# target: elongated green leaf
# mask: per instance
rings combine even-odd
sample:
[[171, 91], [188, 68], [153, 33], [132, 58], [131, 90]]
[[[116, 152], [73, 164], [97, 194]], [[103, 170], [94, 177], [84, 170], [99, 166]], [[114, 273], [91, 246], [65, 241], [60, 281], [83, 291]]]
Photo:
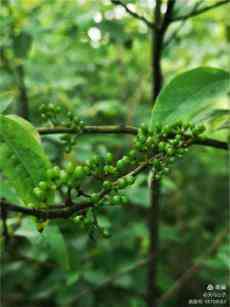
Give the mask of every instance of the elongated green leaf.
[[218, 96], [227, 92], [230, 88], [230, 74], [224, 70], [205, 67], [201, 67], [188, 71], [177, 76], [163, 89], [158, 98], [152, 112], [150, 127], [153, 128], [158, 124], [171, 124], [178, 120], [186, 121], [191, 120], [194, 115], [203, 110]]
[[45, 153], [39, 140], [39, 137], [36, 131], [30, 124], [30, 123], [16, 116], [6, 116], [0, 115], [0, 169], [15, 189], [19, 197], [26, 203], [38, 203], [33, 193], [33, 189], [40, 181], [45, 179], [47, 170], [50, 165], [48, 158]]

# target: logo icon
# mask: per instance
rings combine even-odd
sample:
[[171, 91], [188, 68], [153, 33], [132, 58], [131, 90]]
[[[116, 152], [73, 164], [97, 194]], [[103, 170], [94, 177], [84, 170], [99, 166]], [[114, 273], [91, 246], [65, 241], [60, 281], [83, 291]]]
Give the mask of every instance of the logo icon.
[[214, 286], [211, 284], [210, 283], [207, 287], [208, 292], [209, 291], [213, 291], [214, 290]]

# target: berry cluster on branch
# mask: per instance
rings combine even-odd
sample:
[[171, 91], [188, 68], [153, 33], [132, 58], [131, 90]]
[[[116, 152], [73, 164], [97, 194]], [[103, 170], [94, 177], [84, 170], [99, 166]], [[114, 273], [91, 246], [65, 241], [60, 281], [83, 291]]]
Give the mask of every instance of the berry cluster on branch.
[[[33, 191], [39, 205], [29, 204], [25, 208], [15, 205], [11, 205], [7, 206], [10, 210], [36, 216], [39, 220], [39, 223], [52, 218], [71, 218], [85, 227], [92, 236], [96, 231], [104, 236], [108, 236], [108, 231], [100, 226], [97, 220], [97, 216], [101, 213], [102, 208], [119, 205], [123, 205], [128, 203], [125, 189], [134, 183], [137, 175], [147, 169], [151, 169], [154, 177], [158, 180], [169, 171], [171, 165], [176, 159], [181, 158], [186, 151], [188, 151], [188, 147], [197, 141], [204, 130], [204, 126], [195, 126], [191, 124], [184, 124], [180, 121], [170, 126], [156, 127], [152, 130], [145, 125], [143, 125], [139, 128], [131, 149], [117, 161], [110, 151], [102, 156], [98, 155], [83, 163], [77, 163], [69, 162], [61, 167], [56, 165], [48, 169], [45, 180], [39, 182]], [[3, 200], [2, 205], [8, 205]]]

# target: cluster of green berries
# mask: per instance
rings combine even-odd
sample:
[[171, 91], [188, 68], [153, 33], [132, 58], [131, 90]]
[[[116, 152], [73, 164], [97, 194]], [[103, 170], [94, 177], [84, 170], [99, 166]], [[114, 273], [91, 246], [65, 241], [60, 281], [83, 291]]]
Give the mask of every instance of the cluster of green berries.
[[78, 116], [71, 112], [67, 112], [66, 117], [66, 121], [62, 123], [62, 125], [74, 131], [74, 133], [72, 134], [67, 134], [63, 136], [62, 136], [61, 140], [62, 139], [66, 153], [67, 152], [68, 154], [77, 143], [79, 135], [81, 134], [84, 128], [84, 121], [80, 120]]
[[[134, 171], [136, 167], [143, 163], [152, 168], [154, 178], [158, 180], [169, 171], [170, 165], [178, 158], [182, 157], [194, 140], [204, 132], [205, 128], [202, 126], [195, 126], [191, 124], [185, 124], [178, 122], [171, 126], [157, 127], [152, 131], [145, 125], [141, 126], [135, 139], [133, 148], [125, 155], [120, 159], [116, 161], [111, 153], [107, 152], [104, 156], [95, 156], [91, 159], [80, 165], [75, 163], [69, 162], [62, 169], [57, 166], [50, 168], [47, 172], [46, 181], [41, 181], [34, 189], [34, 193], [37, 198], [42, 204], [47, 204], [50, 193], [58, 192], [61, 197], [69, 195], [69, 191], [71, 197], [85, 197], [93, 206], [93, 211], [89, 214], [76, 217], [76, 221], [80, 222], [93, 231], [101, 229], [97, 224], [95, 211], [104, 205], [121, 205], [126, 204], [128, 200], [125, 194], [120, 192], [135, 182]], [[82, 124], [69, 113], [69, 128], [78, 129], [81, 134]], [[92, 183], [90, 180], [96, 180], [95, 189], [98, 190], [85, 194], [84, 187]]]
[[50, 168], [47, 172], [46, 181], [42, 181], [38, 183], [38, 184], [34, 189], [34, 194], [39, 201], [46, 203], [51, 192], [55, 192], [56, 191], [64, 193], [69, 190], [74, 189], [78, 191], [82, 182], [90, 173], [89, 169], [85, 164], [84, 166], [80, 165], [76, 165], [70, 161], [66, 166], [66, 167], [62, 169], [57, 166]]
[[105, 227], [101, 225], [100, 224], [98, 221], [97, 214], [95, 208], [90, 208], [86, 213], [86, 214], [79, 216], [73, 218], [73, 221], [78, 224], [84, 229], [86, 230], [89, 235], [90, 239], [96, 240], [97, 238], [101, 236], [101, 237], [106, 238], [110, 237], [110, 232], [108, 227]]
[[149, 130], [146, 126], [142, 126], [139, 130], [134, 144], [135, 156], [140, 158], [142, 156], [141, 160], [149, 161], [149, 163], [153, 168], [153, 173], [156, 179], [160, 179], [161, 176], [168, 173], [170, 164], [174, 162], [176, 158], [181, 158], [186, 151], [187, 153], [189, 145], [198, 137], [204, 132], [205, 128], [204, 126], [195, 126], [191, 124], [183, 124], [182, 122], [178, 122], [171, 126], [165, 126], [163, 127], [157, 126], [154, 131]]
[[68, 128], [69, 128], [75, 132], [72, 134], [67, 134], [62, 137], [63, 144], [66, 152], [70, 152], [75, 145], [76, 145], [78, 137], [82, 132], [84, 127], [84, 122], [81, 120], [73, 112], [67, 111], [61, 107], [52, 103], [48, 104], [42, 104], [39, 109], [40, 110], [42, 119], [50, 123], [54, 126], [62, 126]]
[[47, 103], [49, 104], [42, 104], [39, 109], [40, 113], [41, 111], [41, 116], [43, 120], [48, 121], [55, 125], [58, 124], [58, 117], [61, 113], [62, 111], [61, 107], [52, 103]]

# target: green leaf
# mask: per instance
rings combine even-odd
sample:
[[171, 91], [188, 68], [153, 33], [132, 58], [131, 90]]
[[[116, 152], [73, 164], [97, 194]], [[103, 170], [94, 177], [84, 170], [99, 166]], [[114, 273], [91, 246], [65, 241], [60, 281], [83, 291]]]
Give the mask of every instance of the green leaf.
[[34, 195], [33, 192], [34, 187], [41, 181], [46, 179], [47, 170], [50, 166], [49, 160], [44, 151], [40, 142], [39, 136], [33, 126], [28, 122], [16, 116], [6, 116], [0, 115], [0, 169], [8, 179], [10, 183], [15, 189], [19, 197], [26, 203], [32, 203], [36, 204], [37, 200]]
[[1, 183], [0, 184], [0, 198], [3, 198], [7, 200], [12, 203], [18, 203], [19, 201], [18, 197], [17, 197], [16, 193], [9, 184], [5, 181], [4, 182], [0, 176]]
[[200, 123], [206, 123], [206, 128], [208, 125], [209, 130], [217, 130], [230, 128], [229, 127], [230, 110], [228, 109], [215, 109], [206, 114], [197, 121]]
[[14, 52], [16, 56], [16, 57], [21, 58], [25, 58], [28, 54], [31, 48], [32, 44], [32, 37], [29, 33], [25, 32], [21, 32], [21, 33], [15, 36], [14, 41]]
[[224, 70], [213, 68], [201, 67], [183, 73], [175, 77], [161, 92], [157, 100], [152, 112], [150, 127], [154, 129], [157, 124], [172, 124], [178, 120], [186, 121], [191, 120], [194, 115], [201, 111], [214, 101], [213, 99], [222, 94], [226, 93], [230, 88], [230, 74]]
[[64, 238], [58, 226], [54, 224], [48, 224], [45, 228], [41, 235], [41, 239], [43, 242], [47, 247], [48, 252], [50, 255], [63, 269], [68, 270], [69, 268], [69, 259], [67, 250]]

